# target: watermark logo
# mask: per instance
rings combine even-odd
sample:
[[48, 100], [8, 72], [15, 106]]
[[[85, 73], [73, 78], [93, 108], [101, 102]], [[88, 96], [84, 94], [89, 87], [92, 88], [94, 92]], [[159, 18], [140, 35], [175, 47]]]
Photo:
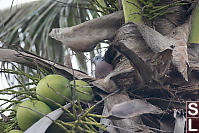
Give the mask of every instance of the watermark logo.
[[199, 101], [187, 101], [186, 104], [186, 127], [187, 127], [186, 129], [187, 133], [199, 133]]

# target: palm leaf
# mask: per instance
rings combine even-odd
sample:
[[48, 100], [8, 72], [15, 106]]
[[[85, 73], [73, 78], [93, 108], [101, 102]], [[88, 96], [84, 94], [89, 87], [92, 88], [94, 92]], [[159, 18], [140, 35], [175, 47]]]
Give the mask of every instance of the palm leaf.
[[[61, 27], [68, 27], [76, 25], [99, 16], [95, 6], [91, 5], [85, 0], [41, 0], [25, 4], [20, 8], [16, 8], [8, 9], [2, 12], [3, 16], [2, 20], [0, 24], [1, 25], [0, 30], [0, 39], [4, 44], [4, 48], [10, 48], [11, 44], [15, 44], [18, 46], [23, 47], [24, 50], [29, 51], [45, 58], [64, 64], [64, 57], [65, 51], [68, 51], [68, 48], [60, 44], [62, 43], [49, 37], [48, 35], [52, 28]], [[76, 57], [79, 65], [80, 70], [87, 72], [86, 57], [85, 59], [82, 53], [78, 53], [79, 56]], [[31, 72], [30, 68], [24, 68], [24, 71], [28, 72], [29, 71]]]

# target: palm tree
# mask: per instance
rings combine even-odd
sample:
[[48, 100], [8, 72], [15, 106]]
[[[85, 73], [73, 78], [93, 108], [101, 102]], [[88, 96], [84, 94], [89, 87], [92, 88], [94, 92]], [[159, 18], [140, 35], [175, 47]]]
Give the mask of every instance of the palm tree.
[[[183, 115], [176, 115], [173, 119], [173, 110], [185, 109], [185, 100], [198, 100], [198, 60], [199, 56], [197, 52], [198, 46], [197, 31], [197, 13], [198, 11], [197, 2], [185, 0], [117, 0], [105, 0], [81, 1], [77, 0], [61, 1], [49, 1], [40, 1], [25, 5], [22, 9], [13, 10], [13, 12], [5, 11], [9, 14], [4, 19], [1, 24], [1, 31], [0, 36], [1, 40], [4, 44], [4, 49], [0, 48], [0, 60], [7, 62], [15, 62], [21, 66], [12, 65], [12, 69], [8, 69], [2, 71], [18, 75], [25, 75], [26, 79], [22, 80], [20, 87], [24, 88], [32, 84], [36, 85], [40, 78], [44, 75], [55, 72], [64, 76], [71, 80], [75, 78], [86, 81], [96, 89], [96, 99], [102, 96], [102, 101], [98, 102], [94, 107], [103, 102], [103, 111], [97, 112], [107, 117], [101, 119], [101, 124], [107, 126], [107, 131], [115, 133], [138, 132], [184, 132], [184, 121], [179, 121], [179, 119], [185, 119]], [[101, 46], [102, 42], [108, 43], [108, 49], [105, 54], [104, 59], [113, 66], [114, 70], [103, 79], [96, 79], [87, 74], [89, 69], [93, 69], [92, 65], [88, 68], [88, 62], [96, 55], [96, 51], [101, 51]], [[70, 62], [71, 62], [70, 55], [75, 55], [77, 59], [80, 71], [71, 69]], [[103, 132], [101, 127], [96, 126], [92, 131], [99, 130]], [[71, 131], [78, 131], [75, 128]], [[34, 8], [30, 8], [34, 3]], [[85, 52], [89, 52], [87, 57]], [[63, 59], [66, 55], [66, 61]], [[31, 84], [29, 78], [33, 81]], [[180, 124], [180, 127], [174, 126]]]

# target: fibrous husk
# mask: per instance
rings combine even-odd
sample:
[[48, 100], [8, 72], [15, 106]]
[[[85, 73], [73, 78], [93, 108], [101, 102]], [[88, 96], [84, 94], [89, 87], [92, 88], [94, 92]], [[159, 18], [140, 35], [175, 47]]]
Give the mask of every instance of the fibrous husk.
[[[173, 41], [168, 39], [168, 38], [161, 35], [161, 34], [154, 30], [146, 26], [142, 25], [138, 25], [131, 23], [130, 23], [120, 28], [120, 29], [117, 34], [115, 40], [114, 47], [131, 62], [132, 66], [138, 71], [141, 77], [141, 81], [142, 79], [145, 83], [152, 80], [159, 80], [166, 72], [167, 74], [168, 65], [169, 67], [172, 57], [172, 51], [174, 43]], [[161, 68], [158, 66], [162, 66]], [[138, 33], [140, 32], [141, 34]]]
[[[162, 35], [166, 35], [170, 33], [170, 31], [177, 27], [177, 26], [181, 25], [185, 22], [187, 15], [187, 10], [185, 6], [176, 6], [168, 8], [165, 12], [170, 12], [162, 16], [155, 18], [153, 23], [156, 30], [162, 34]], [[159, 6], [162, 6], [170, 4], [173, 2], [175, 2], [178, 0], [162, 0], [159, 2]]]
[[108, 15], [102, 16], [102, 17], [91, 20], [88, 21], [72, 27], [60, 28], [56, 28], [51, 31], [49, 35], [53, 38], [62, 42], [62, 43], [76, 51], [86, 52], [91, 51], [93, 50], [97, 43], [106, 39], [112, 39], [115, 35], [116, 31], [121, 27], [123, 20], [123, 11], [119, 11]]
[[191, 71], [192, 70], [199, 71], [199, 44], [189, 44], [188, 47], [188, 57]]
[[133, 99], [135, 100], [126, 101], [119, 104], [114, 105], [110, 111], [109, 116], [108, 114], [108, 118], [119, 119], [125, 119], [137, 116], [140, 116], [142, 114], [149, 113], [154, 114], [158, 114], [163, 113], [160, 109], [147, 102], [140, 99]]
[[176, 29], [173, 29], [169, 35], [171, 38], [175, 39], [175, 46], [172, 54], [173, 56], [173, 58], [172, 62], [177, 69], [181, 74], [186, 81], [188, 81], [188, 74], [187, 70], [189, 66], [188, 56], [187, 49], [187, 44], [189, 33], [190, 26], [188, 22], [184, 24], [175, 28]]
[[[112, 122], [116, 128], [118, 132], [119, 133], [125, 133], [134, 132], [138, 132], [138, 131], [142, 133], [147, 132], [154, 132], [149, 129], [149, 128], [142, 124], [141, 118], [138, 116], [134, 116], [136, 117], [126, 119], [114, 120], [112, 120]], [[123, 93], [120, 93], [116, 94], [108, 98], [104, 101], [105, 103], [104, 102], [105, 107], [103, 108], [107, 108], [107, 109], [109, 113], [111, 109], [112, 109], [114, 105], [119, 104], [123, 102], [130, 101], [130, 99], [127, 94]]]

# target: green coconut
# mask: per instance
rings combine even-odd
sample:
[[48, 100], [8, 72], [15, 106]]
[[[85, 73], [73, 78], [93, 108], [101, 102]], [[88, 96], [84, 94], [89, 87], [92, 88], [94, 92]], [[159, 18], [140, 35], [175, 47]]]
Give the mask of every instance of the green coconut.
[[21, 130], [25, 131], [27, 129], [40, 119], [45, 115], [51, 112], [51, 111], [50, 107], [46, 104], [40, 101], [34, 100], [29, 100], [25, 101], [18, 106], [17, 111], [17, 120], [18, 124], [21, 129]]
[[199, 44], [199, 24], [198, 26], [199, 22], [199, 4], [197, 4], [197, 5], [192, 16], [191, 27], [191, 29], [188, 41], [190, 43], [194, 43]]
[[[56, 109], [58, 106], [54, 103], [55, 102], [60, 104], [63, 105], [66, 103], [66, 98], [71, 98], [71, 94], [70, 81], [64, 77], [60, 75], [54, 74], [53, 75], [49, 75], [40, 80], [36, 88], [37, 98], [42, 101], [49, 105], [52, 109]], [[53, 102], [51, 101], [55, 101]], [[49, 100], [50, 99], [52, 100]]]
[[7, 133], [24, 133], [20, 130], [12, 130]]
[[[75, 85], [77, 93], [77, 95], [80, 100], [87, 101], [88, 102], [93, 100], [94, 96], [92, 89], [89, 85], [89, 84], [84, 81], [80, 80], [75, 80]], [[69, 82], [71, 83], [72, 89], [74, 85], [74, 81]]]

